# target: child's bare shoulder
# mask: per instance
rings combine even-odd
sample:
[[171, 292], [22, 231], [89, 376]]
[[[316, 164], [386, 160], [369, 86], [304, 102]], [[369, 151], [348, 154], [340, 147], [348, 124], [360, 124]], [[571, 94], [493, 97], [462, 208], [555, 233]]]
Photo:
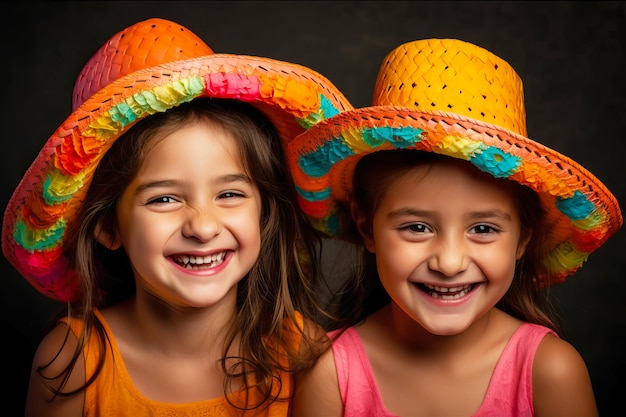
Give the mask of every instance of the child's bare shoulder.
[[[34, 368], [43, 367], [42, 374], [47, 377], [52, 378], [59, 375], [69, 364], [75, 354], [78, 340], [65, 323], [60, 323], [50, 331], [41, 341], [36, 351], [33, 361]], [[80, 366], [84, 364], [80, 361], [76, 364]]]
[[537, 350], [533, 368], [533, 375], [537, 378], [537, 382], [544, 381], [551, 383], [565, 382], [573, 377], [587, 376], [587, 368], [580, 354], [570, 343], [551, 334], [549, 334], [544, 337]]
[[293, 406], [294, 416], [302, 417], [317, 416], [321, 415], [330, 416], [341, 416], [343, 412], [343, 407], [337, 377], [332, 349], [328, 349], [320, 358], [315, 365], [310, 371], [300, 378], [295, 394]]
[[533, 365], [533, 396], [537, 415], [596, 416], [597, 411], [589, 373], [585, 363], [580, 353], [570, 343], [551, 334], [544, 337], [537, 350]]
[[[66, 417], [82, 415], [83, 410], [84, 392], [64, 399], [60, 401], [50, 401], [54, 395], [52, 389], [70, 392], [78, 389], [85, 384], [85, 366], [82, 358], [78, 358], [73, 366], [70, 365], [76, 353], [76, 348], [78, 344], [78, 340], [66, 324], [61, 323], [46, 335], [40, 343], [34, 356], [28, 392], [28, 400], [25, 413], [28, 417], [35, 416], [39, 417], [46, 416], [62, 416]], [[66, 377], [65, 385], [61, 386]]]

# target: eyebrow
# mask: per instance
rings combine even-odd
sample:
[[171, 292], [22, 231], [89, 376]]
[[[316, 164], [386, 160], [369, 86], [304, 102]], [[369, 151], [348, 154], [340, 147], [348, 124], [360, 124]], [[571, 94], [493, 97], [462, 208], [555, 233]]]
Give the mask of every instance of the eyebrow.
[[471, 215], [474, 218], [480, 219], [485, 218], [491, 218], [495, 217], [510, 221], [512, 220], [512, 216], [508, 212], [498, 209], [494, 209], [492, 210], [480, 211], [476, 212], [472, 212]]
[[[136, 193], [141, 193], [146, 190], [154, 188], [175, 186], [181, 184], [183, 181], [166, 179], [167, 180], [160, 180], [147, 182], [142, 184], [137, 187]], [[241, 182], [248, 184], [252, 184], [251, 178], [244, 174], [229, 174], [218, 178], [216, 182], [223, 185]]]
[[387, 217], [390, 218], [396, 218], [406, 216], [408, 215], [422, 217], [428, 216], [432, 213], [430, 211], [422, 210], [417, 210], [409, 208], [401, 208], [403, 209], [394, 210], [389, 213], [388, 213]]
[[[475, 211], [471, 212], [469, 217], [477, 219], [495, 218], [500, 218], [509, 221], [513, 220], [511, 216], [508, 212], [498, 209], [493, 209], [491, 210], [479, 211]], [[387, 217], [391, 219], [405, 216], [428, 217], [432, 216], [434, 212], [429, 210], [418, 210], [410, 208], [403, 208], [389, 212]]]

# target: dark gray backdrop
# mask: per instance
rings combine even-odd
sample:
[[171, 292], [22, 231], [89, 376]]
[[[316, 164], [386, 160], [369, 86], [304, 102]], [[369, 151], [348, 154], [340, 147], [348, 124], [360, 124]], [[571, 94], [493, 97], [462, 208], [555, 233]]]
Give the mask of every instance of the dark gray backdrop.
[[[330, 78], [356, 106], [368, 106], [381, 59], [393, 48], [404, 42], [423, 38], [451, 37], [473, 42], [506, 59], [524, 80], [529, 136], [575, 159], [603, 180], [623, 206], [626, 199], [626, 177], [624, 173], [625, 91], [625, 2], [512, 2], [326, 1], [134, 2], [75, 2], [28, 2], [4, 6], [0, 14], [2, 66], [0, 64], [2, 140], [6, 145], [0, 156], [2, 211], [21, 176], [43, 144], [71, 111], [71, 93], [76, 76], [88, 58], [114, 33], [138, 21], [152, 17], [168, 18], [188, 27], [207, 42], [217, 53], [251, 54], [281, 59], [309, 66]], [[590, 258], [589, 262], [573, 277], [553, 290], [554, 297], [566, 320], [567, 338], [578, 348], [588, 364], [602, 415], [610, 415], [612, 409], [622, 408], [626, 345], [626, 286], [621, 275], [626, 265], [626, 232], [620, 231]], [[4, 356], [4, 369], [17, 366], [16, 382], [6, 381], [12, 389], [1, 392], [12, 400], [6, 404], [21, 409], [31, 353], [40, 338], [42, 324], [56, 305], [33, 291], [2, 257], [1, 262], [3, 286], [1, 293], [4, 349], [15, 357]]]

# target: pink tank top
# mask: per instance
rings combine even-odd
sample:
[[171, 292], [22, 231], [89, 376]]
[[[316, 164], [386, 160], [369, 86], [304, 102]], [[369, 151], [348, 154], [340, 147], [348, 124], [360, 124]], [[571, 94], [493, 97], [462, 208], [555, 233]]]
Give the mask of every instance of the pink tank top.
[[[547, 333], [555, 334], [548, 328], [540, 325], [525, 323], [515, 332], [507, 343], [497, 363], [482, 404], [472, 417], [529, 417], [534, 415], [532, 391], [532, 364], [538, 345]], [[372, 369], [357, 331], [353, 327], [344, 332], [333, 344], [333, 350], [336, 366], [340, 391], [344, 405], [344, 417], [397, 417], [386, 409], [374, 377]]]

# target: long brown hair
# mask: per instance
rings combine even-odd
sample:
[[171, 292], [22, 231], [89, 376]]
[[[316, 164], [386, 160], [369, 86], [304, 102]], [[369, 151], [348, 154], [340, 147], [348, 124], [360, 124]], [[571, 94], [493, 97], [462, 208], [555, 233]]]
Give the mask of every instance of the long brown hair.
[[[319, 320], [323, 312], [318, 301], [320, 240], [295, 204], [295, 189], [288, 174], [279, 137], [270, 121], [250, 104], [234, 100], [201, 98], [164, 112], [152, 115], [138, 122], [114, 143], [98, 166], [76, 225], [68, 232], [68, 255], [81, 280], [82, 297], [68, 309], [67, 315], [80, 317], [85, 324], [74, 359], [64, 372], [67, 379], [91, 332], [97, 331], [102, 351], [108, 343], [101, 324], [94, 315], [93, 307], [101, 308], [132, 297], [135, 291], [134, 276], [125, 252], [121, 250], [112, 251], [100, 245], [93, 237], [98, 223], [106, 230], [114, 230], [116, 205], [124, 190], [136, 174], [146, 154], [159, 140], [183, 125], [208, 120], [221, 126], [237, 139], [243, 166], [259, 191], [262, 201], [261, 220], [261, 255], [250, 271], [237, 286], [237, 315], [229, 325], [221, 367], [226, 375], [224, 394], [232, 394], [231, 383], [240, 377], [251, 390], [251, 380], [262, 399], [260, 403], [250, 404], [246, 398], [242, 408], [248, 409], [266, 405], [275, 400], [287, 400], [278, 396], [282, 382], [278, 371], [296, 373], [311, 368], [321, 351], [317, 348], [315, 332], [308, 332], [300, 323], [303, 317], [306, 324]], [[236, 339], [240, 340], [240, 356], [227, 358], [226, 354]], [[66, 396], [83, 389], [96, 379], [97, 371], [78, 391], [62, 392], [63, 384], [56, 394]], [[293, 346], [294, 337], [301, 340], [299, 346]]]
[[[511, 286], [496, 307], [521, 320], [546, 326], [559, 333], [560, 329], [555, 311], [550, 303], [547, 292], [542, 283], [549, 274], [543, 264], [543, 233], [546, 228], [542, 226], [545, 216], [538, 194], [531, 189], [509, 180], [499, 179], [511, 192], [520, 216], [522, 238], [531, 235], [525, 253], [516, 265], [514, 278]], [[360, 323], [369, 315], [391, 301], [380, 281], [377, 273], [375, 256], [366, 250], [356, 227], [352, 221], [352, 229], [345, 238], [353, 244], [348, 246], [353, 258], [351, 274], [339, 292], [337, 299], [333, 301], [332, 307], [335, 312], [335, 320], [328, 328], [343, 328]], [[375, 152], [365, 156], [357, 163], [354, 173], [354, 201], [366, 218], [366, 227], [370, 227], [374, 214], [382, 196], [391, 182], [401, 174], [421, 164], [427, 164], [450, 157], [429, 152], [402, 149]], [[347, 206], [343, 212], [349, 213]]]

